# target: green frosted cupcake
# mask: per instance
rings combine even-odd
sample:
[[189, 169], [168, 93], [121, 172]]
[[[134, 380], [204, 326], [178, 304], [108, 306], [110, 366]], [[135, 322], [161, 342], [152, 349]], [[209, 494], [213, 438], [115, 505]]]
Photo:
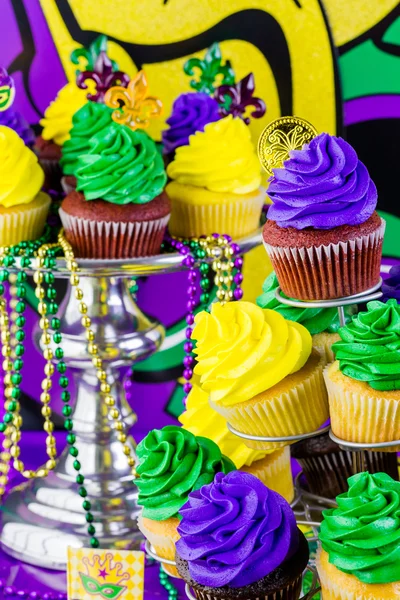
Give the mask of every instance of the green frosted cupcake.
[[[313, 347], [324, 357], [326, 364], [334, 361], [335, 359], [332, 349], [332, 344], [341, 339], [338, 333], [340, 325], [337, 308], [300, 308], [286, 305], [278, 301], [275, 296], [275, 292], [279, 285], [275, 272], [272, 272], [265, 280], [262, 287], [263, 293], [256, 300], [258, 306], [264, 309], [271, 309], [277, 311], [286, 319], [300, 323], [311, 333], [313, 340]], [[352, 306], [345, 308], [347, 320], [350, 320], [352, 314], [354, 314], [356, 307]], [[281, 292], [284, 298], [286, 296]]]

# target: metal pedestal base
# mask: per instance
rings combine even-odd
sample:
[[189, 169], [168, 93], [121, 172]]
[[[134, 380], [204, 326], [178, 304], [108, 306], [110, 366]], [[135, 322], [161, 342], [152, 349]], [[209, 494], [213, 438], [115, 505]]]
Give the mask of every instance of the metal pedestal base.
[[[70, 293], [61, 309], [61, 327], [65, 360], [74, 377], [76, 402], [73, 418], [76, 443], [95, 522], [96, 531], [101, 547], [127, 549], [138, 548], [142, 539], [136, 523], [138, 511], [137, 490], [116, 432], [107, 416], [107, 408], [100, 396], [97, 376], [87, 353], [87, 343], [74, 296]], [[8, 496], [3, 509], [1, 544], [6, 552], [28, 563], [51, 569], [66, 569], [67, 546], [89, 546], [85, 515], [75, 479], [77, 473], [73, 468], [73, 460], [66, 447], [55, 470], [48, 478], [31, 481], [13, 490]], [[104, 277], [82, 277], [80, 286], [83, 290], [98, 345], [112, 388], [112, 393], [128, 430], [135, 420], [135, 416], [125, 400], [123, 380], [133, 362], [148, 356], [157, 350], [165, 333], [159, 323], [151, 323], [139, 310], [133, 301], [124, 280]], [[130, 443], [134, 448], [134, 441], [130, 438]], [[38, 331], [37, 342], [41, 337]]]

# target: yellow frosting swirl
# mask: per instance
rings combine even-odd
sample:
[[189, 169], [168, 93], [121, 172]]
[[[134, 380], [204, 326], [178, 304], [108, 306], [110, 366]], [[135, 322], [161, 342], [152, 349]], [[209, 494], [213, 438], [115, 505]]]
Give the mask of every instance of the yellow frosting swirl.
[[15, 131], [5, 126], [0, 126], [0, 205], [6, 208], [22, 204], [26, 204], [34, 200], [43, 185], [44, 179], [44, 173], [38, 162], [37, 156], [29, 149]]
[[57, 144], [61, 146], [70, 138], [70, 131], [72, 127], [72, 118], [76, 111], [80, 109], [87, 101], [86, 96], [89, 90], [81, 90], [73, 83], [69, 83], [59, 91], [55, 100], [51, 102], [45, 112], [44, 117], [40, 122], [43, 128], [42, 135], [43, 139], [48, 140], [52, 140]]
[[311, 335], [305, 327], [295, 322], [289, 321], [275, 311], [261, 308], [249, 302], [241, 301], [222, 305], [218, 303], [212, 304], [211, 313], [203, 311], [196, 316], [192, 337], [198, 342], [194, 351], [197, 355], [197, 362], [194, 373], [200, 377], [200, 384], [203, 390], [209, 393], [210, 401], [227, 406], [246, 401], [277, 384], [287, 376], [303, 367], [311, 353], [312, 341]]
[[238, 437], [231, 433], [227, 427], [225, 419], [210, 407], [208, 400], [208, 393], [204, 391], [194, 383], [192, 389], [187, 398], [186, 405], [186, 410], [180, 415], [179, 420], [183, 427], [195, 435], [208, 438], [215, 442], [219, 446], [221, 453], [231, 459], [238, 470], [244, 466], [250, 466], [255, 461], [263, 458], [272, 451], [268, 452], [256, 450], [247, 447]]
[[204, 132], [199, 131], [189, 137], [189, 145], [180, 147], [176, 150], [175, 157], [166, 170], [170, 178], [182, 184], [206, 188], [211, 191], [218, 192], [229, 192], [237, 194], [246, 194], [254, 191], [260, 187], [261, 181], [260, 166], [251, 137], [249, 129], [240, 118], [234, 118], [230, 115], [225, 118], [206, 125]]

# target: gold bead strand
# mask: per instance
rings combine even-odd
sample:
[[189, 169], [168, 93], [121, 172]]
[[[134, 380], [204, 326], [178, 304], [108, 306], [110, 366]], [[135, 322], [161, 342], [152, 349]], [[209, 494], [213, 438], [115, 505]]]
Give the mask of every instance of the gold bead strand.
[[79, 287], [78, 265], [75, 259], [73, 251], [71, 246], [64, 236], [62, 229], [58, 236], [58, 241], [63, 251], [67, 267], [70, 273], [70, 283], [75, 289], [75, 296], [79, 303], [78, 309], [82, 316], [81, 322], [86, 331], [86, 338], [88, 342], [88, 352], [92, 358], [92, 363], [96, 371], [96, 375], [100, 385], [100, 392], [108, 409], [108, 415], [110, 420], [114, 421], [118, 439], [122, 445], [124, 454], [127, 456], [128, 465], [132, 470], [132, 475], [136, 474], [134, 471], [135, 461], [131, 447], [126, 443], [128, 437], [125, 430], [126, 427], [119, 410], [115, 406], [116, 402], [111, 393], [111, 387], [107, 379], [107, 374], [104, 368], [103, 362], [99, 354], [99, 349], [95, 341], [95, 334], [91, 327], [91, 320], [87, 313], [87, 307], [84, 301], [83, 292]]

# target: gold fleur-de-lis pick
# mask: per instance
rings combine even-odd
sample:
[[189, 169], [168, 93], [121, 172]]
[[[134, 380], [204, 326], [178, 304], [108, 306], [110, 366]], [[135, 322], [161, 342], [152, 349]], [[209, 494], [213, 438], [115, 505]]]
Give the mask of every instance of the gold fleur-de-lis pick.
[[133, 80], [131, 80], [126, 88], [119, 86], [112, 87], [106, 93], [104, 99], [106, 105], [114, 109], [112, 117], [115, 122], [126, 125], [133, 130], [147, 128], [150, 124], [152, 118], [159, 117], [162, 113], [163, 104], [159, 98], [148, 95], [148, 83], [144, 71], [139, 71]]

